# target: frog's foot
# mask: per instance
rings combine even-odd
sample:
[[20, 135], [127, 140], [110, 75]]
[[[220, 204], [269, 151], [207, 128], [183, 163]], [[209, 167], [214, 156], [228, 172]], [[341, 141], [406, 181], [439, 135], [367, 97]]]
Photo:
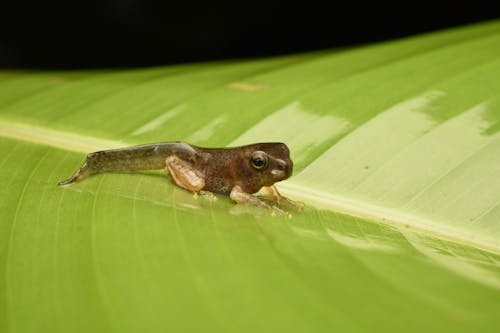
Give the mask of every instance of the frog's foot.
[[201, 191], [195, 192], [193, 194], [194, 198], [196, 199], [200, 196], [207, 199], [207, 200], [211, 201], [215, 201], [218, 199], [216, 195], [213, 193], [209, 191], [199, 190]]
[[278, 207], [273, 205], [271, 208], [270, 214], [273, 216], [283, 216], [290, 219], [294, 216], [292, 214]]
[[298, 211], [302, 211], [304, 208], [304, 204], [301, 202], [294, 201], [283, 196], [279, 193], [275, 186], [270, 186], [268, 187], [263, 187], [263, 188], [267, 193], [269, 198], [273, 201], [280, 205], [298, 210]]
[[201, 190], [197, 193], [202, 196], [206, 198], [211, 201], [217, 201], [217, 194], [216, 196], [213, 192], [202, 190]]
[[277, 215], [284, 216], [291, 219], [292, 215], [291, 214], [274, 205], [271, 205], [257, 197], [243, 191], [240, 186], [234, 186], [230, 194], [231, 199], [238, 203], [247, 204], [262, 207], [268, 209], [273, 216]]

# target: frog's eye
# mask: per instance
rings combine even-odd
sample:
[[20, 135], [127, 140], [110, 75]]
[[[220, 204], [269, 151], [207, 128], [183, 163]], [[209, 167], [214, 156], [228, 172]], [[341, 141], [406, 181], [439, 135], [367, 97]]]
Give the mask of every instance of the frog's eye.
[[251, 159], [251, 163], [252, 167], [258, 170], [262, 170], [263, 169], [267, 166], [268, 162], [268, 160], [267, 156], [264, 152], [260, 151], [255, 151], [257, 152], [252, 153]]

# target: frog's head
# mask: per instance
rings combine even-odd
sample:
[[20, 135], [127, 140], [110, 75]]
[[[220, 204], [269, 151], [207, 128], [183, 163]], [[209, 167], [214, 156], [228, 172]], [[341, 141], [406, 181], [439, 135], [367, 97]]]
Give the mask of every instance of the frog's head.
[[262, 186], [270, 186], [276, 182], [287, 179], [292, 175], [293, 167], [293, 163], [290, 157], [290, 153], [288, 147], [283, 143], [258, 143], [247, 147], [247, 153], [248, 165], [253, 175], [258, 179]]

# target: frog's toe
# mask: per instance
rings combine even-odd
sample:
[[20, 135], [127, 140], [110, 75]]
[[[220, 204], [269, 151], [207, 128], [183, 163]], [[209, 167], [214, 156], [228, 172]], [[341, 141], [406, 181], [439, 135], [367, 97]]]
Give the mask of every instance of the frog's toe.
[[200, 190], [199, 193], [201, 195], [205, 198], [209, 199], [211, 201], [216, 201], [217, 199], [217, 194], [216, 196], [213, 192], [202, 190]]

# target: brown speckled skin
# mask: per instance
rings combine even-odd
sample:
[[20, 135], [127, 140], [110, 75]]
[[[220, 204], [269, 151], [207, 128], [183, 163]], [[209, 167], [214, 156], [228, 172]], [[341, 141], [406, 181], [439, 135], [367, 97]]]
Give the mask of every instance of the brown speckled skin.
[[[254, 193], [258, 191], [264, 186], [270, 186], [279, 181], [286, 179], [292, 175], [293, 166], [288, 147], [283, 143], [260, 143], [231, 148], [204, 148], [195, 146], [182, 142], [165, 142], [101, 151], [89, 154], [82, 167], [69, 179], [58, 184], [66, 185], [94, 174], [106, 172], [126, 172], [142, 170], [164, 169], [166, 158], [173, 155], [189, 163], [193, 169], [198, 171], [204, 179], [205, 183], [203, 190], [218, 193], [229, 194], [234, 186], [239, 185], [245, 193]], [[251, 154], [256, 151], [262, 151], [266, 153], [268, 158], [268, 165], [259, 171], [251, 166]]]
[[[249, 193], [254, 193], [260, 190], [264, 186], [270, 186], [276, 182], [286, 179], [292, 175], [293, 167], [293, 163], [290, 156], [288, 147], [282, 143], [260, 143], [240, 147], [216, 149], [204, 148], [199, 148], [199, 155], [204, 157], [194, 166], [204, 174], [205, 184], [204, 190], [212, 192], [228, 194], [234, 186], [239, 185], [244, 192]], [[266, 153], [268, 157], [268, 164], [266, 168], [262, 170], [256, 170], [251, 165], [251, 154], [256, 151], [262, 151]], [[283, 171], [278, 175], [272, 175], [271, 170], [276, 170]]]

